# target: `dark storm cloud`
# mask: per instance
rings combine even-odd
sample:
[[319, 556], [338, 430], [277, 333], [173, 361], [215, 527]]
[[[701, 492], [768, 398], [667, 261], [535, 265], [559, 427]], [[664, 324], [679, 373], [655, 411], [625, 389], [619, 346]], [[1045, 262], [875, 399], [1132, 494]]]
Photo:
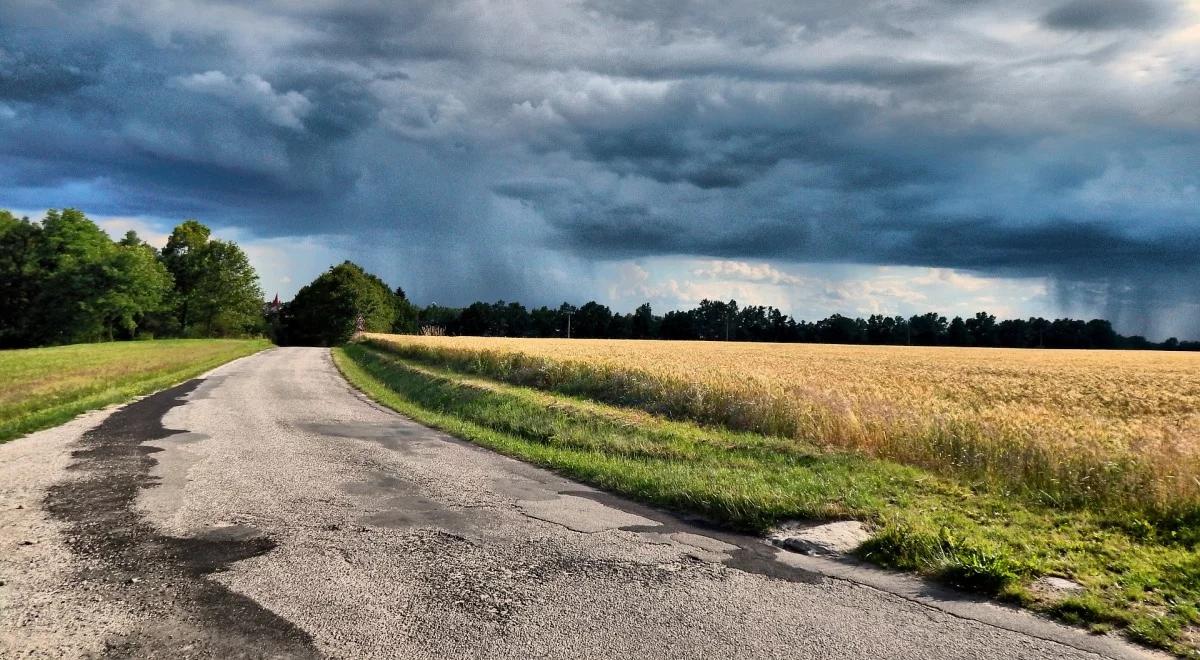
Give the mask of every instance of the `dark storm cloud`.
[[41, 56], [18, 52], [12, 53], [0, 48], [0, 99], [8, 99], [18, 101], [35, 101], [61, 95], [67, 95], [75, 92], [89, 82], [89, 74], [78, 65], [64, 61], [57, 61]]
[[1125, 29], [1141, 29], [1155, 26], [1166, 18], [1167, 7], [1144, 0], [1073, 0], [1055, 8], [1043, 16], [1042, 20], [1045, 25], [1052, 28], [1062, 30], [1095, 31]]
[[998, 275], [1049, 277], [1063, 306], [1081, 305], [1137, 323], [1197, 302], [1194, 286], [1200, 201], [1200, 128], [1195, 13], [1145, 1], [1043, 3], [881, 2], [602, 2], [575, 4], [478, 0], [393, 3], [36, 3], [16, 0], [0, 6], [0, 207], [80, 206], [94, 213], [201, 218], [263, 237], [336, 234], [417, 296], [448, 302], [492, 296], [547, 302], [559, 272], [580, 273], [605, 260], [664, 255], [950, 267]]

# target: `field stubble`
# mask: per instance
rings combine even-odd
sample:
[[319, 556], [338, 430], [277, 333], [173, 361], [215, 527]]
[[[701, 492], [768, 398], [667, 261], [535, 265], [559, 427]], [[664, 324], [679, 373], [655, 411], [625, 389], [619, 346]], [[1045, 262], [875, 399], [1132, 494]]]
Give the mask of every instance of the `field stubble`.
[[1200, 354], [1139, 351], [1075, 351], [604, 340], [575, 340], [367, 335], [369, 343], [408, 358], [451, 367], [509, 382], [635, 407], [674, 418], [802, 440], [831, 449], [851, 451], [910, 464], [1064, 507], [1135, 507], [1148, 515], [1191, 516], [1200, 504]]

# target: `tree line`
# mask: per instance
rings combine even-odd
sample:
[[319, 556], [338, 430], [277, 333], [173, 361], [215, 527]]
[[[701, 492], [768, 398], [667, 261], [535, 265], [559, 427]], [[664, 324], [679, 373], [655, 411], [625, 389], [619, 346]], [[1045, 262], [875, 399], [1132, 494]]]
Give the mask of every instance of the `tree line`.
[[1152, 342], [1141, 336], [1122, 336], [1105, 319], [999, 319], [986, 312], [951, 319], [933, 312], [908, 317], [872, 315], [864, 319], [836, 314], [815, 322], [796, 319], [773, 307], [741, 306], [735, 301], [704, 300], [691, 309], [655, 314], [648, 302], [625, 315], [597, 302], [530, 309], [517, 302], [476, 302], [466, 307], [414, 306], [401, 288], [391, 289], [383, 280], [349, 261], [332, 267], [302, 288], [290, 303], [264, 305], [258, 277], [244, 252], [235, 243], [213, 238], [208, 227], [192, 219], [177, 225], [160, 251], [130, 231], [116, 242], [78, 209], [50, 210], [39, 223], [0, 210], [0, 348], [156, 337], [227, 337], [266, 333], [279, 344], [337, 345], [357, 331], [520, 337], [556, 337], [748, 341], [1038, 348], [1112, 348], [1200, 350], [1200, 340]]
[[234, 243], [213, 238], [209, 228], [193, 219], [176, 226], [162, 251], [150, 246], [132, 230], [116, 241], [78, 209], [49, 210], [39, 223], [0, 209], [0, 348], [161, 337], [224, 337], [260, 334], [264, 331], [263, 297], [258, 278], [245, 253]]
[[424, 332], [436, 334], [523, 337], [567, 337], [590, 338], [610, 338], [901, 345], [1037, 348], [1111, 348], [1200, 350], [1200, 341], [1180, 341], [1174, 338], [1156, 344], [1141, 336], [1124, 336], [1116, 332], [1108, 320], [1048, 319], [1038, 317], [998, 320], [994, 315], [981, 311], [968, 318], [949, 318], [934, 312], [910, 316], [869, 315], [866, 319], [835, 314], [815, 322], [798, 320], [776, 308], [760, 306], [741, 306], [735, 301], [702, 300], [696, 308], [656, 315], [648, 302], [627, 314], [613, 312], [608, 306], [592, 301], [578, 307], [565, 303], [555, 309], [545, 306], [529, 309], [517, 302], [476, 302], [464, 308], [431, 305], [417, 310], [417, 324]]

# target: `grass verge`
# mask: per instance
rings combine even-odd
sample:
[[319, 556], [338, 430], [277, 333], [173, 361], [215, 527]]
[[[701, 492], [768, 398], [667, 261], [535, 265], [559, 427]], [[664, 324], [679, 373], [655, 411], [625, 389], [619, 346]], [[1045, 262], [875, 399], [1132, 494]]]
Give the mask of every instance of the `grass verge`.
[[[1194, 521], [1169, 530], [1140, 520], [1079, 510], [1063, 511], [978, 490], [915, 468], [846, 453], [830, 452], [797, 440], [666, 420], [648, 413], [496, 382], [442, 368], [431, 367], [355, 344], [335, 349], [335, 362], [350, 382], [377, 401], [423, 423], [600, 488], [650, 504], [701, 515], [736, 529], [758, 533], [784, 520], [860, 519], [873, 525], [877, 534], [860, 552], [863, 557], [884, 566], [914, 571], [969, 589], [1025, 605], [1100, 632], [1118, 628], [1134, 640], [1200, 658], [1194, 635], [1200, 628], [1200, 531]], [[1054, 597], [1036, 589], [1035, 582], [1041, 576], [1063, 576], [1083, 584], [1084, 592], [1068, 598]]]
[[270, 345], [265, 339], [246, 340], [164, 340], [73, 345], [43, 348], [0, 351], [0, 442], [65, 422], [83, 412], [127, 400], [165, 388], [198, 375], [228, 361], [263, 350]]

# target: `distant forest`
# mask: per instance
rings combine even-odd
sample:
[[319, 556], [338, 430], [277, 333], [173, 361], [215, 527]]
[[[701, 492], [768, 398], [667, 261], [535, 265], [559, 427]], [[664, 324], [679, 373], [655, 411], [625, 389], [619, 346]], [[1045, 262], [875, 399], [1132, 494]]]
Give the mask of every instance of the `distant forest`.
[[213, 238], [208, 227], [192, 219], [177, 225], [160, 251], [130, 232], [116, 242], [78, 209], [52, 210], [38, 223], [0, 209], [0, 348], [158, 337], [228, 337], [266, 334], [280, 344], [336, 345], [347, 340], [359, 326], [367, 331], [488, 336], [700, 340], [990, 347], [1200, 350], [1200, 342], [1171, 339], [1157, 343], [1140, 336], [1121, 336], [1107, 320], [1048, 319], [1038, 318], [1000, 320], [985, 312], [950, 319], [933, 312], [909, 317], [872, 315], [864, 319], [836, 314], [816, 322], [797, 320], [775, 308], [705, 300], [692, 309], [656, 315], [648, 302], [625, 315], [596, 302], [529, 309], [517, 302], [476, 302], [465, 308], [413, 305], [404, 294], [350, 261], [334, 266], [301, 289], [291, 302], [264, 304], [257, 274], [237, 244]]
[[1179, 341], [1176, 337], [1157, 343], [1140, 336], [1124, 336], [1116, 332], [1108, 320], [1049, 319], [1039, 318], [998, 320], [994, 315], [982, 311], [969, 318], [955, 317], [951, 319], [933, 312], [909, 317], [876, 315], [858, 319], [837, 314], [815, 322], [797, 320], [773, 307], [739, 306], [737, 302], [704, 300], [693, 309], [656, 315], [648, 302], [629, 314], [614, 313], [609, 307], [593, 301], [577, 308], [566, 303], [557, 308], [541, 307], [530, 310], [516, 302], [475, 303], [463, 309], [432, 305], [419, 309], [417, 322], [423, 333], [440, 334], [521, 337], [566, 337], [569, 323], [571, 337], [860, 344], [982, 347], [1200, 350], [1200, 341]]

